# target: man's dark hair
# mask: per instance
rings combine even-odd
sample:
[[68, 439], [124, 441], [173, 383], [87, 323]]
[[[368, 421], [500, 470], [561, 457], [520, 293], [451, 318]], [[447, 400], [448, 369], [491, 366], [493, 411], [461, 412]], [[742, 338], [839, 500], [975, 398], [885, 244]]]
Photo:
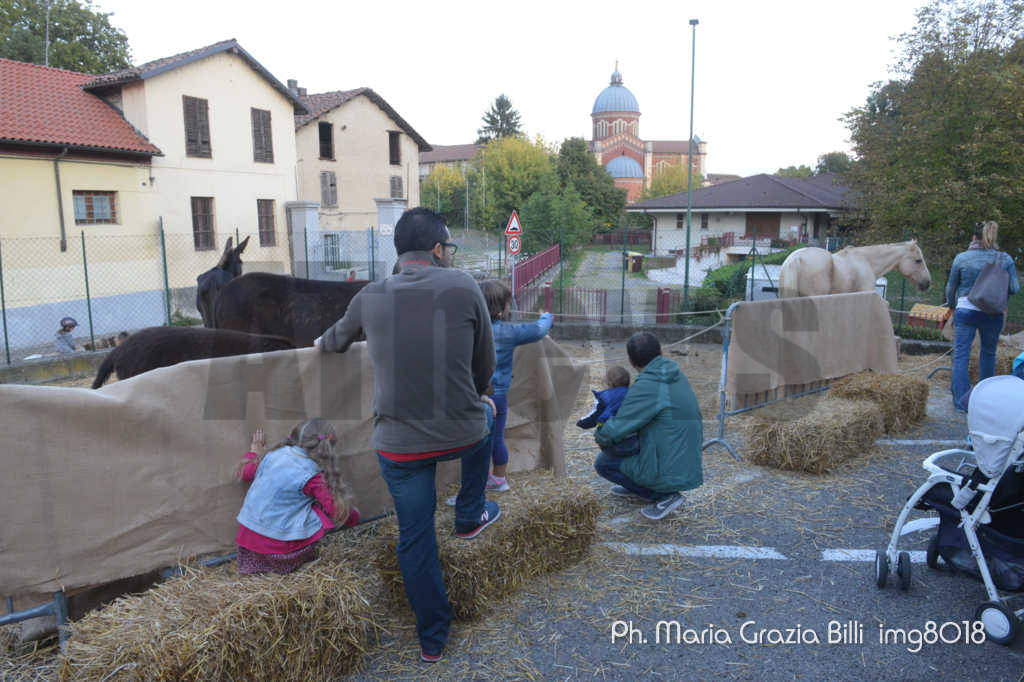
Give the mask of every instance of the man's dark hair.
[[411, 251], [431, 251], [436, 244], [447, 242], [448, 233], [442, 216], [426, 207], [417, 207], [404, 212], [395, 226], [394, 237], [394, 244], [398, 255]]
[[661, 355], [661, 346], [656, 336], [649, 332], [638, 332], [630, 337], [626, 347], [628, 356], [630, 360], [636, 367], [643, 368], [647, 366], [654, 358]]

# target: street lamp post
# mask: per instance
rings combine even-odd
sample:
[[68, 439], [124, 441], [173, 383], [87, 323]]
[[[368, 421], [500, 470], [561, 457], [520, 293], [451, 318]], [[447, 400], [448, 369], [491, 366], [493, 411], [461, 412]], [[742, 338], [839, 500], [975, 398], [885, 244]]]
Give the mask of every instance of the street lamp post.
[[691, 228], [692, 181], [693, 177], [693, 133], [695, 62], [695, 30], [699, 19], [690, 19], [689, 23], [692, 28], [692, 36], [691, 43], [692, 47], [691, 60], [691, 97], [689, 143], [688, 160], [688, 179], [686, 225], [686, 246], [684, 276], [684, 291], [683, 312], [688, 312], [688, 298], [691, 245], [690, 247]]

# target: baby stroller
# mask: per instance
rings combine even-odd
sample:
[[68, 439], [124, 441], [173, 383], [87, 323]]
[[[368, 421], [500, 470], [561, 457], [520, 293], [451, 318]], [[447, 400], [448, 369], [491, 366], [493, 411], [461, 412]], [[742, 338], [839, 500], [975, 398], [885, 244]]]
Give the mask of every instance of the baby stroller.
[[908, 499], [898, 518], [887, 549], [876, 553], [875, 580], [879, 588], [884, 587], [891, 567], [895, 567], [901, 589], [909, 589], [911, 573], [910, 554], [897, 549], [908, 516], [914, 508], [938, 512], [940, 522], [926, 552], [926, 563], [931, 569], [939, 568], [939, 556], [951, 570], [969, 573], [983, 580], [989, 600], [979, 606], [974, 619], [982, 622], [987, 639], [1000, 644], [1009, 644], [1016, 636], [1024, 609], [1013, 611], [997, 591], [1024, 592], [1024, 381], [1013, 376], [991, 377], [979, 383], [971, 393], [967, 418], [972, 450], [954, 449], [937, 452], [927, 457], [922, 466], [930, 476]]

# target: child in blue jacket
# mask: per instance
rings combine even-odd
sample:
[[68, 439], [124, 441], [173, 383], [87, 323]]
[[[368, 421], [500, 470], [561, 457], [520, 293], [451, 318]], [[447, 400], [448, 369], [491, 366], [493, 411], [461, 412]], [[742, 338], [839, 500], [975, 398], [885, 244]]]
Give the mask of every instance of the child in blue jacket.
[[592, 391], [595, 397], [593, 410], [577, 422], [577, 426], [583, 429], [591, 429], [606, 422], [617, 413], [628, 390], [630, 382], [630, 374], [623, 366], [612, 366], [607, 371], [605, 377], [605, 389], [601, 391]]
[[496, 408], [493, 434], [492, 457], [493, 470], [486, 485], [487, 490], [505, 491], [510, 489], [506, 478], [508, 453], [504, 438], [504, 432], [508, 411], [507, 397], [512, 378], [515, 347], [541, 340], [551, 328], [553, 319], [551, 313], [544, 313], [536, 322], [515, 324], [504, 321], [508, 316], [513, 295], [510, 289], [499, 280], [486, 280], [480, 285], [491, 316], [496, 357], [496, 369], [492, 379], [493, 399]]

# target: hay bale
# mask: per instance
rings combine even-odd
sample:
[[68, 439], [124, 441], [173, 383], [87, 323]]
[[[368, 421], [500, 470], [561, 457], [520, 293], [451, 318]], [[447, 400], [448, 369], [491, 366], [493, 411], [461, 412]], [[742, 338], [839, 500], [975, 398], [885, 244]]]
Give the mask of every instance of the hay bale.
[[[564, 478], [556, 478], [548, 472], [531, 472], [512, 475], [513, 490], [491, 497], [501, 505], [501, 518], [475, 539], [468, 541], [454, 537], [454, 509], [439, 501], [436, 519], [441, 566], [454, 619], [462, 621], [472, 620], [485, 613], [491, 605], [523, 587], [537, 576], [570, 566], [586, 556], [594, 537], [600, 506], [597, 496], [591, 488]], [[409, 610], [396, 554], [397, 526], [393, 521], [382, 528], [376, 563], [396, 608]]]
[[66, 680], [220, 680], [229, 679], [322, 680], [335, 679], [356, 670], [370, 638], [378, 628], [379, 615], [371, 604], [379, 600], [379, 581], [365, 569], [365, 549], [357, 553], [346, 541], [346, 531], [322, 546], [320, 559], [288, 575], [240, 575], [234, 563], [212, 569], [186, 569], [186, 575], [159, 585], [141, 594], [122, 598], [72, 624], [72, 635], [60, 665], [60, 678]]
[[[997, 346], [995, 368], [994, 376], [1007, 375], [1012, 374], [1013, 368], [1013, 361], [1021, 351], [1008, 344], [1001, 343]], [[970, 380], [972, 385], [978, 382], [980, 342], [977, 336], [972, 347], [969, 363], [969, 372]]]
[[925, 417], [929, 390], [928, 382], [921, 378], [903, 374], [884, 374], [869, 372], [862, 372], [835, 383], [830, 390], [832, 397], [851, 400], [864, 400], [876, 403], [881, 408], [885, 431], [890, 434], [899, 432], [920, 421]]
[[872, 448], [874, 441], [884, 433], [882, 411], [876, 402], [830, 398], [818, 401], [813, 407], [806, 408], [791, 418], [780, 415], [778, 409], [762, 408], [763, 412], [750, 419], [746, 427], [749, 458], [755, 463], [786, 470], [820, 473], [832, 470], [840, 463]]

